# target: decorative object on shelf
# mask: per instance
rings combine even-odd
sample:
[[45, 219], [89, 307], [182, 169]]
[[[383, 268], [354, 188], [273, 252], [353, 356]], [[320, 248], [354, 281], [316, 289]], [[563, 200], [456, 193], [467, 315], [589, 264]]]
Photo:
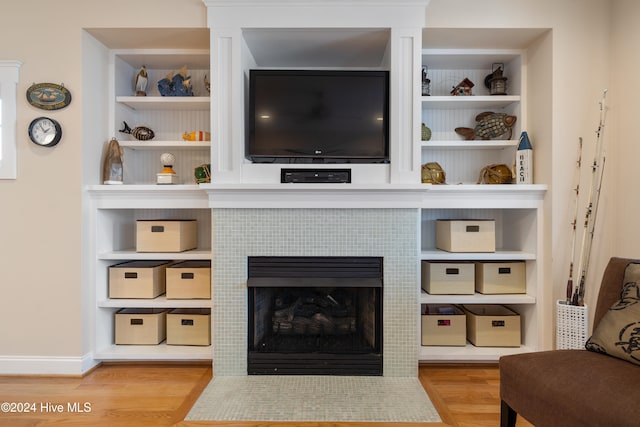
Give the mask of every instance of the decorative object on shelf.
[[103, 162], [102, 174], [103, 178], [103, 184], [112, 185], [123, 184], [123, 152], [121, 147], [116, 139], [112, 138], [108, 143]]
[[187, 133], [187, 132], [183, 133], [182, 138], [185, 141], [210, 141], [211, 136], [210, 132], [202, 131], [193, 131], [195, 132], [191, 132]]
[[431, 138], [432, 134], [431, 129], [424, 124], [425, 123], [422, 123], [421, 128], [421, 140], [424, 141], [429, 141]]
[[487, 140], [500, 138], [510, 140], [512, 136], [512, 129], [517, 120], [516, 116], [505, 114], [507, 113], [482, 112], [475, 117], [477, 124], [475, 128], [460, 127], [455, 128], [455, 132], [462, 136], [467, 140], [473, 140], [478, 139]]
[[422, 96], [430, 96], [430, 84], [431, 80], [427, 77], [428, 69], [425, 65], [422, 68]]
[[135, 96], [147, 96], [146, 89], [148, 81], [148, 76], [145, 64], [140, 69], [136, 75], [135, 80]]
[[155, 134], [150, 128], [143, 126], [134, 127], [133, 129], [123, 120], [123, 129], [120, 130], [120, 132], [132, 135], [136, 139], [141, 141], [145, 141], [150, 140], [154, 138]]
[[445, 172], [440, 165], [436, 162], [429, 162], [422, 165], [421, 170], [421, 179], [422, 183], [429, 184], [446, 184], [446, 176]]
[[211, 166], [210, 164], [203, 164], [195, 168], [194, 173], [195, 182], [199, 184], [202, 183], [211, 183], [211, 176], [210, 172]]
[[175, 164], [176, 157], [171, 153], [163, 153], [160, 158], [163, 168], [161, 172], [157, 174], [157, 184], [176, 184], [178, 177], [176, 173], [173, 169], [173, 165]]
[[204, 86], [208, 94], [210, 94], [210, 82], [206, 74], [205, 73], [204, 80]]
[[187, 67], [186, 65], [181, 68], [179, 72], [175, 74], [172, 72], [158, 82], [157, 86], [161, 96], [193, 96], [193, 91], [190, 80], [192, 77], [187, 75]]
[[516, 184], [533, 184], [533, 158], [532, 147], [527, 132], [523, 131], [521, 134], [517, 148], [516, 155]]
[[450, 94], [454, 96], [469, 96], [473, 95], [472, 92], [472, 88], [474, 87], [474, 83], [470, 80], [468, 78], [464, 78], [460, 83], [451, 90]]
[[27, 89], [26, 94], [27, 101], [34, 107], [45, 110], [56, 110], [61, 109], [67, 106], [71, 103], [71, 94], [68, 89], [64, 87], [64, 83], [60, 85], [52, 83], [35, 83]]
[[504, 64], [500, 63], [494, 63], [492, 66], [492, 73], [486, 76], [484, 82], [485, 86], [490, 90], [490, 95], [507, 95], [507, 78], [503, 76]]
[[62, 129], [60, 123], [53, 119], [48, 117], [38, 117], [31, 122], [28, 129], [28, 133], [31, 141], [37, 145], [45, 147], [51, 147], [56, 145], [61, 140], [62, 134]]
[[481, 169], [477, 184], [510, 184], [513, 180], [514, 176], [512, 171], [507, 165], [503, 164], [491, 164]]

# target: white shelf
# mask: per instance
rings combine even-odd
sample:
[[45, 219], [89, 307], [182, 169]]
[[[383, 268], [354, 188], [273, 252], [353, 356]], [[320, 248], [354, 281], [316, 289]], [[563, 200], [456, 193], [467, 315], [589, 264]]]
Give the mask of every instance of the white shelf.
[[437, 150], [446, 149], [460, 149], [464, 150], [481, 149], [504, 149], [513, 147], [517, 147], [519, 140], [431, 140], [429, 141], [421, 141], [421, 145], [422, 149], [439, 149]]
[[187, 191], [194, 191], [201, 192], [203, 196], [205, 193], [201, 191], [198, 184], [167, 185], [149, 184], [122, 184], [120, 185], [92, 185], [87, 187], [88, 190], [93, 193], [103, 193], [107, 194], [112, 193], [145, 192], [155, 193], [163, 197], [168, 197], [175, 193], [183, 193]]
[[105, 361], [134, 360], [180, 361], [195, 360], [211, 360], [213, 355], [212, 346], [181, 346], [167, 345], [163, 343], [157, 345], [112, 345], [95, 352], [94, 359]]
[[433, 295], [422, 291], [420, 297], [420, 303], [423, 304], [536, 304], [536, 298], [526, 294], [495, 294], [487, 295], [478, 293], [467, 295]]
[[457, 347], [441, 346], [420, 346], [418, 352], [420, 361], [470, 362], [497, 362], [501, 356], [531, 352], [536, 350], [526, 346], [514, 347], [477, 347], [470, 344], [464, 346]]
[[[210, 54], [208, 49], [114, 49], [113, 54], [128, 64], [134, 69], [138, 69], [144, 65], [149, 69], [166, 69], [179, 70], [184, 64], [188, 65], [189, 70], [196, 69], [208, 69], [210, 66]], [[199, 42], [196, 40], [192, 40], [189, 44]]]
[[167, 299], [165, 295], [162, 295], [152, 299], [107, 299], [98, 301], [98, 307], [111, 308], [212, 308], [212, 301], [209, 299]]
[[500, 109], [515, 103], [520, 102], [521, 97], [517, 95], [508, 95], [504, 96], [421, 96], [423, 109]]
[[159, 185], [155, 184], [141, 185], [134, 185], [124, 184], [122, 185], [93, 185], [86, 187], [91, 194], [96, 209], [174, 209], [178, 208], [205, 209], [209, 207], [206, 192], [202, 191], [197, 184], [177, 185]]
[[512, 250], [498, 250], [495, 252], [490, 252], [476, 253], [468, 252], [460, 253], [448, 252], [436, 249], [429, 250], [423, 250], [420, 255], [420, 260], [439, 261], [505, 261], [528, 260], [536, 260], [536, 254], [534, 253]]
[[473, 69], [491, 69], [492, 63], [508, 63], [518, 58], [523, 52], [517, 49], [423, 49], [422, 52], [423, 63], [428, 65], [430, 69], [458, 69], [462, 70]]
[[144, 141], [126, 141], [118, 140], [119, 143], [122, 148], [127, 148], [135, 150], [155, 150], [171, 148], [178, 149], [208, 149], [212, 146], [210, 141], [185, 141], [181, 140], [171, 141], [158, 141], [154, 140]]
[[149, 96], [145, 97], [127, 96], [117, 96], [115, 101], [127, 106], [132, 109], [137, 110], [143, 109], [146, 110], [210, 110], [210, 97], [165, 97]]
[[210, 249], [199, 249], [182, 252], [158, 253], [157, 252], [149, 253], [136, 252], [135, 249], [127, 249], [129, 250], [111, 251], [105, 252], [98, 254], [98, 259], [103, 260], [211, 260], [212, 253]]

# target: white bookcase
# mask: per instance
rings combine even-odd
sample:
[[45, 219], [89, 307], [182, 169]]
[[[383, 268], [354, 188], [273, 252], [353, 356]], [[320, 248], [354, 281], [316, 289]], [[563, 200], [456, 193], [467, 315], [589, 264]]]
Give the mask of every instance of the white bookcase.
[[[526, 129], [525, 86], [521, 82], [526, 78], [524, 66], [524, 52], [516, 50], [458, 49], [423, 49], [422, 54], [422, 64], [428, 68], [428, 76], [431, 81], [431, 96], [422, 96], [422, 122], [431, 129], [432, 135], [430, 141], [420, 141], [422, 162], [438, 162], [447, 174], [447, 184], [473, 184], [477, 182], [481, 168], [490, 164], [501, 163], [511, 166], [515, 158], [515, 152], [520, 132]], [[473, 128], [477, 125], [475, 118], [478, 114], [487, 111], [514, 115], [518, 118], [512, 129], [511, 138], [506, 140], [482, 140], [466, 141], [454, 131], [456, 127], [466, 127]], [[485, 77], [492, 72], [492, 66], [496, 62], [504, 65], [504, 75], [507, 79], [507, 95], [489, 95], [489, 91], [484, 84]], [[451, 89], [466, 77], [474, 83], [472, 96], [450, 96]]]
[[[211, 346], [145, 345], [114, 345], [114, 315], [120, 308], [212, 308], [211, 299], [169, 300], [163, 295], [153, 299], [113, 299], [108, 296], [108, 267], [124, 261], [145, 260], [211, 260], [211, 212], [206, 194], [195, 184], [194, 167], [210, 163], [210, 141], [184, 141], [181, 135], [186, 132], [201, 131], [210, 132], [210, 96], [205, 87], [205, 80], [210, 78], [210, 57], [208, 49], [114, 49], [109, 51], [109, 124], [112, 134], [119, 142], [123, 150], [124, 170], [124, 185], [92, 185], [88, 187], [90, 193], [93, 264], [91, 270], [96, 304], [95, 317], [94, 359], [100, 360], [210, 360], [213, 356]], [[178, 253], [138, 253], [135, 248], [135, 226], [138, 219], [196, 219], [198, 226], [198, 245], [196, 249]], [[162, 97], [157, 88], [157, 81], [170, 74], [178, 72], [186, 64], [191, 79], [194, 97]], [[177, 185], [156, 185], [156, 174], [163, 168], [159, 157], [166, 152], [174, 154], [177, 160], [173, 168], [179, 176]], [[120, 132], [125, 121], [130, 127], [144, 126], [154, 130], [155, 138], [140, 142], [131, 135]], [[133, 81], [136, 74], [143, 65], [148, 69], [147, 96], [135, 96]]]
[[[501, 355], [538, 349], [541, 344], [539, 339], [542, 309], [540, 304], [542, 269], [539, 261], [542, 235], [542, 202], [546, 188], [541, 185], [477, 185], [482, 168], [492, 164], [513, 165], [519, 136], [526, 127], [526, 82], [525, 52], [518, 50], [484, 49], [422, 49], [422, 62], [427, 68], [430, 81], [431, 96], [422, 96], [422, 122], [432, 130], [430, 141], [419, 141], [423, 163], [438, 162], [445, 172], [447, 185], [434, 185], [425, 196], [421, 210], [421, 261], [459, 262], [464, 261], [524, 261], [526, 266], [526, 294], [499, 295], [431, 295], [420, 289], [420, 305], [427, 304], [497, 304], [506, 305], [520, 314], [522, 323], [522, 346], [517, 348], [478, 347], [468, 344], [464, 347], [428, 346], [419, 345], [419, 359], [431, 361], [496, 361]], [[496, 226], [496, 253], [449, 253], [435, 248], [435, 223], [436, 219], [494, 219]], [[476, 127], [475, 116], [486, 111], [515, 115], [517, 119], [510, 138], [495, 140], [466, 140], [455, 132], [456, 127]], [[507, 95], [490, 95], [484, 84], [485, 78], [497, 63], [503, 64], [507, 84]], [[450, 91], [466, 77], [473, 82], [472, 96], [451, 96]]]
[[[110, 106], [112, 133], [120, 143], [124, 150], [124, 176], [125, 184], [156, 184], [156, 175], [162, 168], [159, 156], [166, 151], [175, 155], [177, 161], [173, 168], [179, 176], [178, 180], [179, 184], [194, 184], [194, 167], [206, 163], [210, 163], [210, 141], [184, 141], [182, 134], [197, 131], [211, 132], [210, 119], [210, 95], [205, 86], [205, 80], [210, 79], [209, 51], [200, 49], [128, 49], [110, 51], [110, 76], [113, 100]], [[183, 97], [161, 96], [157, 87], [158, 80], [178, 72], [186, 65], [194, 96]], [[127, 123], [132, 129], [139, 126], [147, 127], [154, 131], [155, 137], [147, 141], [139, 141], [131, 135], [120, 132], [124, 127], [123, 122]], [[141, 66], [146, 66], [148, 74], [147, 96], [135, 96], [133, 81]]]

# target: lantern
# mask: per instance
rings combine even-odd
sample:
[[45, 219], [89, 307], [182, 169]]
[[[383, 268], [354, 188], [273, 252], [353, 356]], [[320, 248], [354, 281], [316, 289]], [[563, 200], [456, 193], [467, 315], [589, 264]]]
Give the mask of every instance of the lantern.
[[500, 63], [496, 64], [493, 64], [492, 68], [493, 72], [488, 76], [489, 87], [490, 91], [490, 95], [507, 95], [507, 78], [503, 77], [503, 73], [504, 65]]

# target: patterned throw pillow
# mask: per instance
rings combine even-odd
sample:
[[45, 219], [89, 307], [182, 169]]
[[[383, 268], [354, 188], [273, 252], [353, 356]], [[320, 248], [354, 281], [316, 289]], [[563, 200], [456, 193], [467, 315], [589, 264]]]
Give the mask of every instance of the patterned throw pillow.
[[621, 299], [612, 306], [604, 316], [596, 329], [585, 345], [587, 350], [605, 354], [615, 357], [640, 365], [640, 287], [636, 281], [625, 283], [621, 293]]

